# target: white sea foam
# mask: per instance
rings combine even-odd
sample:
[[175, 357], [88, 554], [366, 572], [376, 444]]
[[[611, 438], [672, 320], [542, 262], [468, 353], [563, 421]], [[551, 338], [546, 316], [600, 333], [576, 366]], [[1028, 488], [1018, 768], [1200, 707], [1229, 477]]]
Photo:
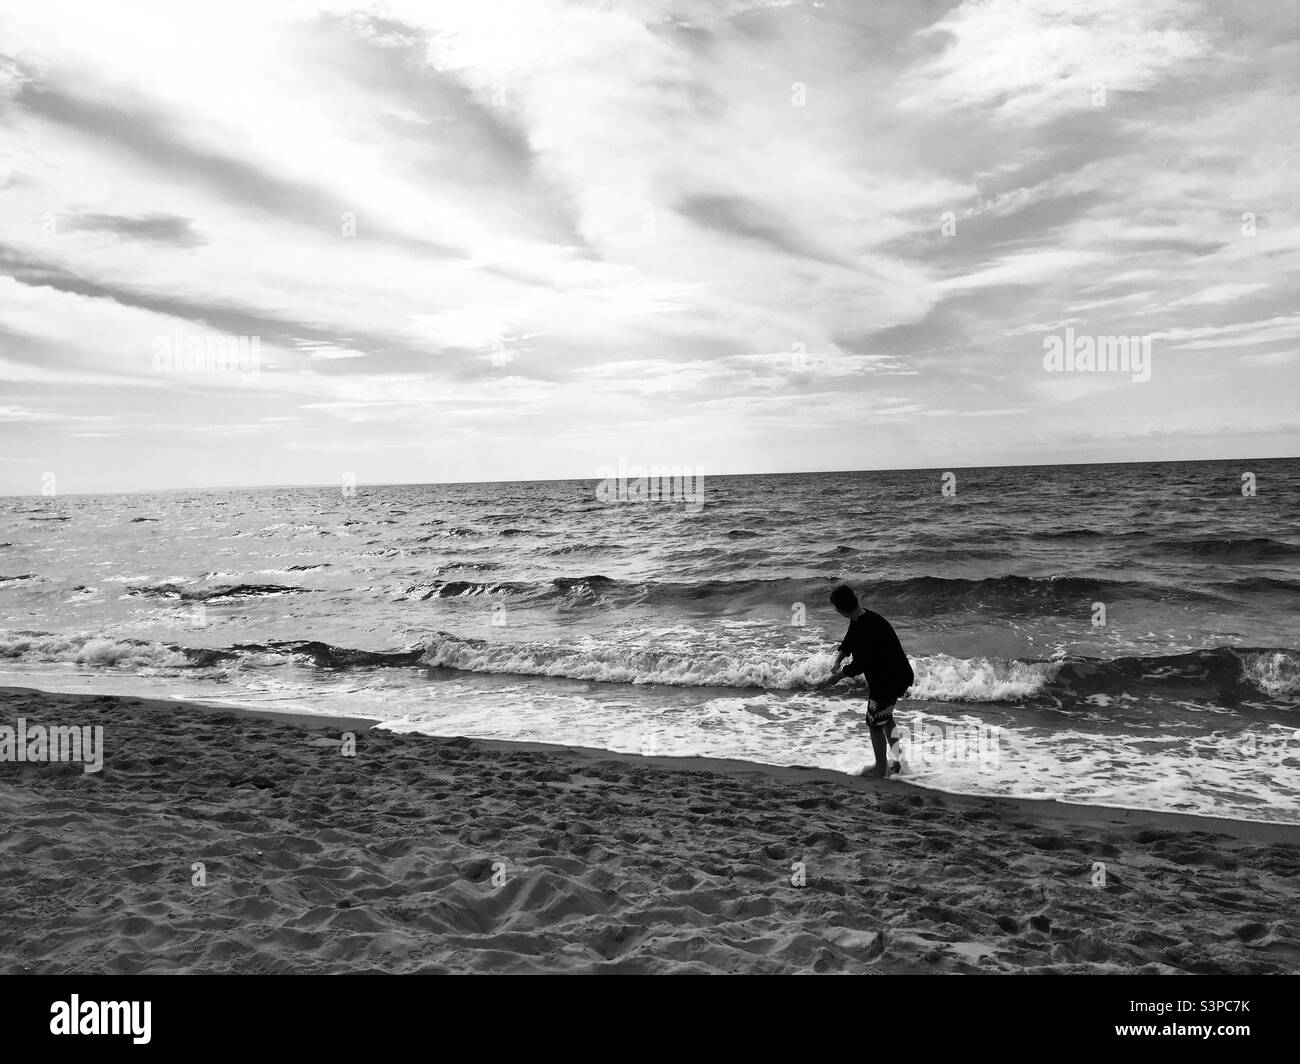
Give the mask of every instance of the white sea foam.
[[8, 633], [0, 635], [0, 659], [12, 659], [37, 662], [63, 662], [81, 665], [180, 668], [189, 665], [189, 660], [183, 653], [160, 644], [130, 640], [118, 640], [87, 634]]
[[642, 648], [584, 640], [576, 644], [558, 645], [538, 643], [514, 645], [468, 641], [441, 635], [428, 642], [423, 660], [428, 665], [475, 672], [549, 676], [619, 683], [781, 689], [809, 688], [829, 675], [832, 658], [828, 652], [793, 661], [770, 656], [748, 658], [742, 655], [702, 655], [656, 648]]
[[1000, 660], [981, 657], [966, 659], [941, 654], [919, 658], [914, 661], [915, 681], [908, 697], [940, 701], [991, 702], [1016, 701], [1036, 695], [1055, 677], [1061, 666], [1059, 662], [1028, 662], [1017, 660]]
[[[826, 650], [803, 655], [763, 650], [739, 650], [731, 654], [697, 654], [685, 649], [642, 648], [587, 640], [576, 644], [498, 644], [440, 635], [426, 644], [425, 664], [474, 672], [548, 676], [619, 683], [796, 690], [814, 687], [830, 675], [834, 656]], [[1060, 668], [1058, 663], [965, 659], [939, 655], [914, 659], [915, 682], [908, 697], [942, 701], [997, 702], [1020, 700], [1038, 693]]]
[[1300, 656], [1282, 651], [1247, 654], [1242, 660], [1243, 672], [1248, 681], [1273, 697], [1300, 694]]

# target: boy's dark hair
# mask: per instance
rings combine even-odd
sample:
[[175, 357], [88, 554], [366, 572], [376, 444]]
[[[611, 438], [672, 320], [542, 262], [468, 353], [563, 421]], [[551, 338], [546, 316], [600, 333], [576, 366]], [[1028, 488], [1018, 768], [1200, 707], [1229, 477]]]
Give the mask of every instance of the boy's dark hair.
[[850, 587], [842, 584], [834, 588], [830, 594], [830, 602], [838, 609], [850, 611], [858, 607], [858, 599]]

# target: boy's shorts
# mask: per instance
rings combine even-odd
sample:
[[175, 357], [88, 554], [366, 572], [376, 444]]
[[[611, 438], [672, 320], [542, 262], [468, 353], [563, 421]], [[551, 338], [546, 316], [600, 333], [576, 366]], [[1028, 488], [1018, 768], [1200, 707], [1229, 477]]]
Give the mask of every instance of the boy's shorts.
[[879, 700], [869, 699], [866, 713], [869, 726], [889, 729], [894, 725], [893, 711], [897, 698]]

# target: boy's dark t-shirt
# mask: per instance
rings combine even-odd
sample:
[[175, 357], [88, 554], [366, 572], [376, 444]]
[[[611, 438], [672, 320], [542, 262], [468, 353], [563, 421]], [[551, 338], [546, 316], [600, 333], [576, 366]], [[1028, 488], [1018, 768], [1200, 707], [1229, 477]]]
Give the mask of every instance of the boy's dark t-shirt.
[[871, 698], [878, 703], [898, 698], [911, 686], [915, 677], [909, 661], [893, 628], [885, 618], [865, 608], [861, 616], [851, 621], [840, 650], [852, 656], [852, 664], [842, 670], [846, 676], [863, 675], [869, 684]]

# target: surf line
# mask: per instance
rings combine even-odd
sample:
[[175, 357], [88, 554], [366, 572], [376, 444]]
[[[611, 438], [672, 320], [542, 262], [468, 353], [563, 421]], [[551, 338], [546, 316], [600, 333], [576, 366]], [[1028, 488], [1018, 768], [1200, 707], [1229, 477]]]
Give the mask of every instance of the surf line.
[[617, 468], [607, 465], [599, 467], [596, 474], [600, 481], [596, 488], [596, 499], [603, 503], [619, 503], [682, 502], [686, 513], [698, 514], [703, 509], [705, 497], [703, 466], [653, 466], [631, 465], [626, 458], [619, 458]]

